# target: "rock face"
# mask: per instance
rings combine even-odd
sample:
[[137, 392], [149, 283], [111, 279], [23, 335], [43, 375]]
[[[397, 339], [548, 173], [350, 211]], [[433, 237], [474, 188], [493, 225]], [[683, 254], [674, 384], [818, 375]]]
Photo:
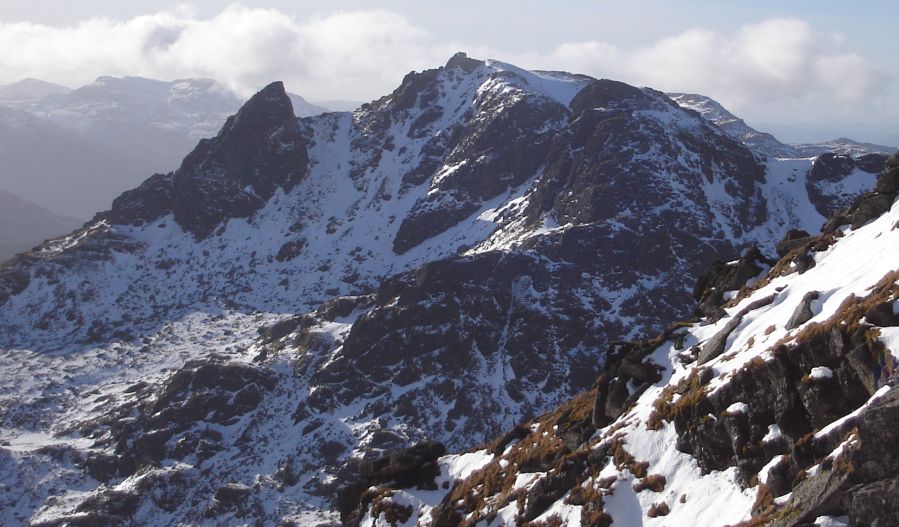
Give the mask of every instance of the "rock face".
[[[252, 515], [264, 523], [337, 521], [337, 490], [363, 477], [388, 477], [371, 464], [393, 452], [429, 440], [457, 449], [483, 441], [557, 405], [605, 376], [587, 405], [555, 415], [559, 444], [573, 454], [599, 424], [618, 418], [667, 376], [653, 346], [626, 342], [692, 313], [691, 287], [707, 265], [723, 257], [699, 294], [722, 321], [708, 365], [728, 357], [729, 343], [753, 314], [779, 302], [753, 303], [729, 332], [720, 332], [734, 317], [728, 302], [772, 264], [763, 257], [791, 226], [811, 231], [823, 220], [802, 192], [810, 162], [766, 161], [702, 118], [656, 91], [559, 72], [530, 72], [505, 63], [455, 56], [443, 67], [408, 75], [393, 93], [356, 110], [296, 120], [280, 83], [261, 91], [212, 139], [204, 140], [175, 173], [155, 175], [69, 237], [48, 242], [0, 267], [0, 351], [5, 359], [0, 392], [0, 434], [13, 429], [8, 454], [14, 458], [0, 497], [0, 524], [72, 519], [85, 494], [54, 502], [59, 487], [89, 489], [100, 503], [108, 491], [139, 492], [141, 504], [127, 520], [135, 524], [204, 523], [245, 524]], [[525, 517], [534, 518], [576, 479], [579, 461], [536, 489]], [[33, 449], [19, 430], [52, 430], [71, 435], [54, 439], [75, 453]], [[804, 271], [814, 271], [818, 240], [788, 255]], [[667, 337], [681, 343], [686, 360], [696, 361], [694, 334], [671, 327]], [[533, 452], [520, 460], [531, 471], [548, 471], [560, 459]], [[36, 486], [23, 483], [21, 474], [40, 469], [53, 473]], [[404, 503], [379, 505], [397, 519], [413, 514]], [[532, 433], [515, 428], [518, 440]]]
[[[377, 498], [360, 503], [355, 516], [363, 522], [383, 521], [384, 502], [408, 504], [413, 511], [407, 520], [422, 525], [458, 525], [477, 518], [509, 524], [530, 521], [554, 525], [612, 525], [623, 522], [647, 522], [664, 515], [666, 524], [806, 526], [841, 520], [851, 525], [894, 525], [899, 509], [887, 495], [896, 488], [899, 466], [895, 461], [899, 396], [896, 388], [898, 359], [896, 306], [899, 302], [899, 270], [889, 256], [895, 253], [897, 209], [896, 205], [859, 228], [816, 236], [805, 246], [792, 249], [760, 280], [743, 286], [737, 296], [724, 306], [722, 317], [672, 325], [657, 338], [611, 345], [605, 355], [606, 370], [590, 390], [472, 452], [439, 458], [436, 480], [447, 490], [438, 494], [410, 486], [388, 483], [370, 491]], [[797, 251], [815, 251], [817, 264], [802, 270], [791, 264]], [[713, 289], [721, 272], [713, 267], [695, 289]]]
[[180, 460], [193, 456], [200, 462], [224, 448], [222, 433], [209, 426], [220, 425], [226, 427], [234, 424], [239, 418], [259, 405], [266, 393], [276, 385], [277, 379], [273, 372], [240, 364], [231, 364], [204, 360], [189, 363], [169, 378], [155, 394], [149, 386], [135, 387], [140, 398], [153, 400], [148, 404], [126, 405], [102, 418], [81, 425], [81, 433], [99, 438], [108, 429], [108, 436], [103, 440], [114, 447], [113, 454], [88, 457], [86, 467], [96, 479], [103, 481], [129, 476], [141, 467], [168, 459]]
[[868, 154], [855, 158], [849, 156], [830, 153], [824, 153], [816, 158], [809, 172], [806, 184], [808, 195], [818, 211], [825, 217], [830, 217], [839, 211], [849, 206], [858, 194], [871, 188], [876, 176], [884, 170], [884, 166], [887, 156], [882, 154]]
[[[593, 351], [605, 347], [610, 335], [627, 335], [630, 331], [621, 318], [660, 327], [664, 320], [674, 318], [688, 302], [685, 277], [699, 274], [699, 261], [712, 259], [714, 246], [732, 252], [731, 237], [742, 238], [767, 216], [766, 204], [758, 190], [765, 172], [754, 156], [732, 140], [679, 109], [661, 94], [612, 81], [595, 81], [571, 100], [569, 122], [557, 137], [518, 221], [532, 226], [557, 225], [509, 250], [473, 250], [467, 255], [434, 262], [380, 283], [373, 307], [357, 317], [330, 362], [313, 375], [312, 383], [323, 388], [307, 400], [310, 412], [325, 413], [366, 400], [378, 400], [371, 409], [397, 427], [426, 408], [423, 418], [450, 448], [473, 443], [525, 418], [565, 394], [588, 388], [602, 368]], [[664, 124], [652, 116], [669, 112], [683, 122], [677, 134], [668, 135]], [[733, 196], [725, 204], [695, 198], [709, 194], [712, 184]], [[648, 289], [639, 285], [644, 276], [656, 276], [656, 287]], [[715, 210], [726, 206], [727, 223], [716, 223]], [[403, 223], [418, 221], [415, 208]], [[635, 259], [633, 254], [654, 254], [653, 259]], [[634, 180], [647, 190], [634, 192]], [[490, 380], [498, 376], [504, 380], [500, 387]], [[502, 229], [493, 236], [502, 239]]]
[[888, 211], [899, 192], [899, 186], [896, 182], [899, 177], [897, 169], [897, 154], [893, 154], [885, 163], [884, 171], [878, 179], [873, 191], [864, 193], [859, 196], [848, 206], [835, 213], [824, 226], [822, 230], [826, 233], [832, 233], [841, 226], [848, 225], [857, 228]]
[[[564, 124], [569, 110], [563, 104], [542, 94], [524, 91], [512, 97], [505, 92], [483, 91], [467, 111], [462, 123], [452, 128], [446, 136], [439, 136], [428, 153], [429, 157], [403, 178], [410, 184], [431, 180], [428, 195], [418, 201], [402, 222], [394, 240], [394, 251], [401, 255], [426, 240], [443, 232], [481, 208], [481, 204], [519, 186], [529, 179], [542, 164], [559, 128]], [[419, 82], [432, 73], [424, 72], [400, 88], [392, 100], [401, 101], [414, 97], [423, 114], [410, 129], [409, 134], [426, 134], [431, 123], [443, 116], [444, 110], [435, 105], [435, 82], [423, 84], [420, 94], [412, 92]], [[449, 74], [460, 74], [476, 66], [477, 61], [463, 62], [454, 59], [449, 62], [445, 70]], [[515, 80], [515, 72], [500, 72]]]
[[201, 239], [209, 235], [221, 222], [233, 218], [243, 218], [263, 207], [278, 189], [288, 192], [306, 175], [308, 168], [308, 154], [293, 113], [292, 105], [282, 83], [276, 82], [269, 85], [250, 99], [237, 114], [229, 118], [216, 138], [201, 141], [197, 148], [186, 157], [179, 170], [171, 174], [153, 176], [140, 187], [125, 193], [114, 201], [111, 211], [102, 217], [113, 223], [151, 222], [171, 212], [177, 223], [186, 231]]

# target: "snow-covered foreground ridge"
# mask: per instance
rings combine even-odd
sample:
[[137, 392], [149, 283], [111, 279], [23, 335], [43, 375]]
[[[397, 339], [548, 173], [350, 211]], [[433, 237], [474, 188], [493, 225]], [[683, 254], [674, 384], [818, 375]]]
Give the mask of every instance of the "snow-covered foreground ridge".
[[[433, 472], [405, 473], [406, 487], [372, 478], [357, 490], [362, 508], [344, 514], [346, 522], [367, 525], [621, 525], [633, 526], [895, 525], [899, 510], [895, 497], [899, 488], [899, 392], [896, 388], [899, 364], [899, 204], [892, 204], [899, 186], [899, 159], [894, 158], [892, 173], [880, 179], [879, 194], [867, 194], [850, 209], [857, 212], [879, 197], [888, 199], [874, 219], [853, 229], [847, 216], [833, 220], [824, 236], [799, 240], [771, 271], [725, 296], [734, 297], [717, 316], [672, 326], [655, 339], [615, 344], [606, 355], [607, 370], [591, 391], [467, 454], [439, 457]], [[706, 285], [714, 285], [746, 263], [741, 259], [707, 277]]]
[[[370, 472], [369, 461], [427, 438], [461, 450], [556, 406], [591, 386], [607, 360], [602, 353], [614, 339], [638, 337], [690, 313], [694, 281], [711, 260], [738, 255], [756, 243], [769, 255], [784, 232], [794, 227], [815, 233], [824, 220], [823, 207], [869, 187], [875, 176], [853, 160], [766, 159], [654, 90], [558, 72], [529, 72], [498, 61], [477, 61], [458, 54], [440, 68], [409, 74], [395, 91], [357, 111], [296, 119], [282, 84], [274, 83], [249, 100], [215, 137], [202, 141], [175, 172], [152, 176], [77, 231], [0, 266], [0, 524], [57, 526], [61, 524], [230, 525], [336, 521], [338, 488]], [[751, 251], [738, 275], [757, 274], [774, 263]], [[720, 313], [722, 294], [702, 298], [705, 312]], [[848, 220], [862, 224], [881, 203], [876, 200]], [[636, 387], [619, 381], [617, 397]], [[786, 243], [800, 243], [804, 234], [796, 231]]]

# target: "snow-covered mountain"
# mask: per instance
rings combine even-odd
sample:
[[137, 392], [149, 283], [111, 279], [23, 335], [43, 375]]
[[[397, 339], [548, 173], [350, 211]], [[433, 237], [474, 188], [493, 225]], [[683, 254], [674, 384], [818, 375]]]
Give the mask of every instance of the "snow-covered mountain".
[[896, 147], [891, 147], [869, 143], [864, 143], [843, 137], [820, 143], [788, 144], [782, 143], [769, 133], [758, 131], [749, 126], [742, 120], [724, 108], [721, 104], [707, 96], [697, 94], [669, 93], [669, 97], [683, 107], [699, 112], [702, 116], [718, 126], [727, 133], [753, 150], [772, 158], [809, 158], [828, 153], [856, 157], [872, 154], [889, 155], [896, 151]]
[[73, 230], [84, 222], [75, 219], [58, 216], [47, 210], [6, 191], [0, 190], [0, 261], [8, 259], [17, 253], [25, 251], [45, 240], [58, 237]]
[[704, 95], [679, 93], [668, 93], [669, 97], [683, 107], [696, 111], [730, 135], [752, 149], [772, 158], [788, 158], [811, 157], [818, 154], [806, 156], [801, 155], [797, 149], [781, 142], [769, 133], [760, 132], [747, 125], [744, 121], [727, 110], [718, 102]]
[[606, 370], [592, 390], [468, 453], [445, 455], [426, 444], [373, 464], [344, 512], [345, 523], [359, 525], [581, 525], [819, 526], [894, 525], [899, 517], [899, 459], [896, 455], [899, 417], [899, 315], [899, 267], [897, 263], [899, 208], [899, 156], [894, 157], [873, 193], [865, 194], [841, 217], [834, 218], [820, 237], [785, 238], [782, 259], [768, 272], [759, 274], [746, 258], [712, 267], [697, 285], [705, 297], [723, 289], [728, 301], [717, 315], [672, 326], [655, 338], [615, 344], [606, 353]]
[[[0, 146], [0, 154], [11, 162], [4, 165], [3, 186], [57, 213], [88, 217], [97, 211], [108, 208], [112, 200], [122, 192], [137, 185], [153, 172], [166, 172], [175, 167], [200, 139], [214, 136], [226, 119], [240, 107], [242, 99], [228, 88], [211, 79], [195, 78], [166, 82], [138, 77], [103, 77], [74, 91], [37, 80], [27, 80], [0, 88], [0, 104], [7, 115], [14, 110], [28, 113], [37, 118], [28, 123], [20, 122], [17, 131], [21, 137]], [[315, 115], [328, 110], [308, 103], [301, 96], [290, 94], [298, 116]], [[64, 152], [69, 158], [59, 167], [56, 156], [48, 156], [45, 152]], [[66, 181], [59, 187], [54, 182], [61, 180], [60, 174], [66, 174]], [[54, 128], [54, 137], [48, 137], [44, 129]], [[83, 148], [71, 148], [70, 143], [83, 143]]]
[[[749, 269], [756, 275], [774, 263], [751, 246], [773, 256], [778, 239], [791, 228], [817, 232], [826, 219], [820, 205], [858, 190], [864, 169], [839, 167], [811, 178], [812, 160], [765, 160], [706, 120], [654, 90], [560, 72], [531, 72], [497, 61], [476, 61], [459, 53], [441, 68], [408, 74], [396, 91], [351, 113], [333, 113], [297, 119], [282, 83], [273, 83], [251, 98], [212, 139], [203, 139], [174, 172], [153, 175], [83, 227], [0, 266], [0, 437], [0, 522], [11, 525], [108, 524], [172, 525], [337, 521], [338, 487], [381, 470], [372, 461], [386, 452], [427, 438], [457, 450], [481, 442], [588, 389], [608, 365], [603, 351], [615, 341], [661, 330], [693, 309], [692, 286], [708, 263], [745, 254], [745, 268], [725, 283], [732, 284]], [[721, 314], [722, 291], [703, 300], [704, 312]]]

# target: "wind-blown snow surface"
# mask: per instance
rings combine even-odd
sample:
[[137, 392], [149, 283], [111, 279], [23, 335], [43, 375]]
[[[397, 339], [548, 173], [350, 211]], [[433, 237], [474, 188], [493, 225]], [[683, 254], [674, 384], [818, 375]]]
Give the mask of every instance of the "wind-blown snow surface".
[[[596, 451], [613, 443], [621, 444], [637, 463], [645, 463], [644, 474], [664, 476], [663, 490], [634, 492], [639, 479], [617, 459], [610, 459], [597, 475], [582, 482], [581, 488], [596, 488], [603, 496], [603, 509], [616, 524], [632, 526], [727, 526], [750, 520], [759, 484], [770, 484], [771, 468], [781, 461], [781, 453], [774, 454], [751, 485], [739, 477], [737, 468], [703, 471], [693, 456], [684, 452], [673, 422], [653, 423], [652, 415], [674, 386], [688, 380], [701, 369], [685, 350], [705, 344], [743, 312], [742, 319], [726, 339], [724, 351], [701, 366], [711, 368], [705, 393], [710, 396], [727, 387], [737, 374], [758, 361], [771, 361], [777, 344], [790, 341], [810, 327], [828, 322], [849, 297], [866, 298], [875, 286], [899, 268], [899, 231], [895, 227], [899, 218], [899, 205], [894, 204], [892, 210], [859, 229], [842, 228], [834, 245], [814, 255], [815, 266], [804, 272], [775, 277], [726, 309], [728, 315], [713, 324], [706, 321], [685, 327], [682, 347], [673, 340], [666, 341], [649, 356], [654, 363], [663, 367], [661, 380], [645, 390], [632, 407], [611, 424], [597, 431], [589, 442]], [[412, 515], [403, 525], [429, 525], [432, 510], [447, 494], [411, 489], [396, 489], [393, 501], [411, 505]], [[485, 502], [474, 525], [513, 525], [520, 516], [522, 500], [502, 501], [498, 495], [484, 495]], [[823, 427], [815, 434], [817, 438], [831, 433], [894, 388], [895, 374], [887, 359], [870, 399], [853, 411]], [[559, 497], [532, 521], [560, 521], [552, 524], [581, 525], [581, 509], [568, 491]], [[877, 328], [879, 341], [885, 344], [893, 365], [899, 363], [899, 344], [894, 327]], [[806, 296], [814, 291], [819, 294], [811, 304], [812, 317], [792, 329], [786, 323]], [[814, 364], [805, 372], [808, 383], [831, 381], [834, 374], [830, 368]], [[521, 472], [515, 481], [526, 482], [520, 488], [529, 489], [548, 477], [546, 473]], [[509, 468], [505, 454], [481, 454], [479, 465], [486, 467], [492, 462]], [[738, 400], [726, 408], [725, 415], [745, 414], [757, 410]], [[779, 425], [772, 421], [762, 442], [775, 442], [783, 437]], [[814, 525], [846, 525], [846, 518], [819, 516]], [[444, 475], [458, 462], [458, 454], [438, 460]], [[369, 512], [362, 525], [387, 525], [382, 514], [373, 518]], [[671, 511], [660, 515], [648, 512], [663, 501]], [[847, 445], [843, 443], [824, 460], [836, 460]], [[821, 468], [815, 464], [807, 473], [816, 474]], [[777, 503], [786, 503], [790, 494], [777, 499]], [[772, 303], [759, 302], [773, 295]], [[709, 414], [708, 419], [715, 420], [723, 417]]]
[[[447, 155], [422, 182], [408, 176], [469, 122], [488, 123], [522, 107], [545, 116], [537, 130], [523, 128], [541, 146], [566, 126], [572, 100], [592, 80], [562, 73], [527, 72], [497, 61], [444, 69], [409, 79], [411, 84], [433, 73], [434, 90], [414, 95], [408, 107], [401, 90], [356, 112], [327, 114], [299, 120], [310, 159], [308, 175], [288, 191], [279, 188], [264, 206], [248, 217], [227, 219], [211, 236], [198, 240], [168, 215], [143, 224], [120, 225], [101, 219], [17, 262], [30, 273], [27, 287], [0, 307], [0, 440], [5, 458], [0, 493], [0, 522], [12, 525], [77, 516], [86, 500], [118, 491], [149, 496], [131, 516], [138, 524], [242, 524], [247, 514], [305, 522], [334, 518], [330, 501], [346, 459], [420, 435], [427, 419], [386, 430], [385, 398], [359, 397], [326, 413], [303, 414], [306, 400], [328, 398], [327, 376], [348, 377], [357, 362], [340, 354], [357, 321], [371, 316], [364, 300], [388, 277], [463, 252], [465, 261], [566, 239], [580, 227], [627, 233], [639, 226], [641, 202], [629, 194], [620, 214], [600, 221], [577, 219], [580, 196], [566, 196], [570, 220], [557, 221], [557, 210], [541, 210], [538, 219], [522, 217], [536, 199], [545, 168], [540, 164], [506, 181], [495, 194], [460, 193], [459, 175], [496, 154], [475, 135], [461, 159]], [[734, 216], [734, 181], [721, 182], [730, 160], [724, 160], [705, 176], [696, 175], [703, 158], [680, 141], [684, 138], [718, 140], [724, 135], [695, 116], [681, 111], [658, 92], [629, 88], [653, 106], [632, 111], [640, 125], [671, 139], [681, 154], [671, 155], [647, 138], [635, 147], [634, 162], [652, 168], [660, 159], [667, 171], [652, 174], [685, 200], [651, 210], [663, 217], [692, 213], [694, 194], [678, 177], [690, 176], [698, 182], [711, 242], [740, 247], [759, 242], [771, 253], [774, 241], [789, 227], [816, 231], [823, 220], [807, 200], [803, 183], [810, 161], [768, 161], [766, 181], [751, 180], [746, 198], [767, 214], [743, 225]], [[86, 459], [118, 452], [109, 434], [122, 433], [126, 446], [133, 439], [113, 423], [155, 422], [150, 409], [167, 391], [157, 385], [197, 359], [247, 366], [234, 371], [273, 384], [253, 409], [220, 422], [205, 421], [187, 430], [212, 445], [209, 458], [193, 452], [177, 460], [165, 457], [126, 478], [111, 476], [106, 487], [83, 470]], [[661, 279], [650, 275], [624, 289], [582, 278], [594, 288], [578, 308], [591, 309], [603, 298], [610, 304], [603, 321], [640, 331], [619, 305], [655, 289]], [[286, 350], [260, 343], [256, 331], [297, 314], [309, 313], [329, 299], [354, 294], [361, 306], [289, 331]], [[244, 507], [204, 515], [217, 488], [231, 482], [253, 487], [253, 497]], [[512, 306], [552, 315], [554, 289], [535, 291], [527, 281], [515, 280]], [[500, 394], [518, 366], [507, 357], [474, 379]], [[397, 235], [408, 218], [429, 218], [436, 212], [436, 220], [411, 223], [435, 232], [410, 231], [409, 242], [397, 249]], [[405, 379], [390, 395], [429, 388], [428, 379]], [[631, 108], [587, 107], [598, 118], [631, 115]], [[536, 248], [521, 258], [553, 269], [564, 265], [549, 262]], [[442, 432], [447, 443], [465, 434], [464, 416], [457, 432]], [[752, 155], [735, 144], [732, 151], [755, 163]], [[512, 409], [500, 424], [523, 418]], [[449, 404], [433, 409], [442, 416], [454, 410]], [[283, 254], [285, 247], [301, 247], [298, 255]], [[297, 481], [285, 485], [286, 472], [295, 473]], [[577, 151], [574, 135], [565, 146]], [[451, 210], [451, 222], [438, 213]], [[337, 362], [348, 369], [328, 369]]]

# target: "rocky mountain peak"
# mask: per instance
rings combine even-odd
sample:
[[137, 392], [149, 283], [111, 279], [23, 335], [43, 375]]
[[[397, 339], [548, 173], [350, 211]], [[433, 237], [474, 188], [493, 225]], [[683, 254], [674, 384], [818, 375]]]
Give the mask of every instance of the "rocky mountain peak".
[[291, 101], [281, 82], [274, 82], [256, 94], [234, 115], [230, 117], [215, 138], [203, 140], [184, 160], [180, 168], [172, 174], [154, 176], [136, 189], [125, 193], [114, 201], [112, 210], [103, 216], [115, 223], [140, 223], [152, 221], [172, 212], [176, 221], [184, 230], [201, 239], [209, 235], [219, 224], [227, 219], [245, 217], [262, 207], [279, 188], [288, 191], [305, 175], [308, 164], [308, 154], [294, 115]]
[[460, 51], [453, 55], [444, 67], [448, 70], [458, 68], [468, 73], [472, 72], [477, 68], [485, 64], [486, 62], [469, 58], [466, 53]]
[[264, 133], [273, 133], [282, 127], [290, 125], [296, 120], [290, 98], [285, 90], [283, 82], [277, 81], [271, 83], [250, 98], [235, 115], [228, 119], [219, 135], [225, 141], [222, 146], [227, 147], [241, 140], [258, 140]]

